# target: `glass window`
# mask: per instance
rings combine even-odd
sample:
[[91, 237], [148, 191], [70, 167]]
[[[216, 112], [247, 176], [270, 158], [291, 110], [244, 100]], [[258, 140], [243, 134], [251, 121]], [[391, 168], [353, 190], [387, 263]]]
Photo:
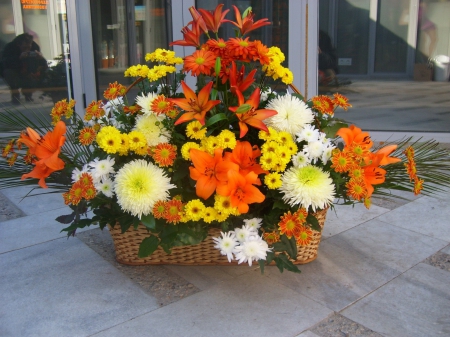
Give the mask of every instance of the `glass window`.
[[0, 5], [0, 18], [1, 22], [0, 41], [1, 68], [0, 89], [0, 102], [15, 106], [22, 109], [31, 105], [35, 108], [46, 108], [47, 105], [51, 106], [54, 102], [69, 96], [71, 85], [69, 50], [66, 15], [65, 1], [49, 1], [44, 4], [40, 2], [28, 2], [10, 1], [1, 0]]

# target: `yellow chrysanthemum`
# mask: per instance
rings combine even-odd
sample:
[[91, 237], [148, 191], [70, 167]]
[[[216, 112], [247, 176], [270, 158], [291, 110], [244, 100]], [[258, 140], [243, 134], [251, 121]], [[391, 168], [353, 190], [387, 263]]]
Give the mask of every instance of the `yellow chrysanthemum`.
[[131, 151], [135, 151], [140, 149], [145, 146], [147, 146], [147, 142], [145, 137], [143, 133], [138, 131], [132, 131], [128, 134], [129, 148]]
[[128, 134], [120, 134], [121, 142], [120, 146], [118, 150], [119, 155], [124, 156], [122, 155], [127, 155], [129, 150], [129, 138]]
[[147, 77], [149, 70], [150, 70], [148, 66], [146, 65], [142, 65], [138, 64], [130, 67], [124, 72], [124, 76], [127, 77]]
[[240, 214], [237, 208], [232, 206], [231, 203], [230, 197], [218, 195], [219, 194], [215, 194], [214, 198], [215, 200], [214, 205], [214, 209], [216, 209], [217, 210], [219, 214], [225, 215], [238, 215]]
[[236, 145], [236, 137], [234, 133], [232, 131], [228, 130], [222, 130], [220, 134], [218, 136], [219, 145], [222, 149], [226, 149], [226, 148], [230, 149], [234, 149]]
[[279, 162], [275, 152], [270, 152], [263, 154], [260, 158], [260, 163], [261, 167], [265, 170], [273, 170]]
[[192, 221], [198, 221], [203, 218], [204, 212], [206, 207], [205, 206], [199, 199], [195, 199], [190, 201], [186, 204], [184, 209], [186, 214], [187, 218]]
[[216, 220], [218, 215], [217, 211], [212, 207], [206, 207], [204, 211], [204, 215], [203, 218], [204, 222], [209, 223], [210, 223]]
[[201, 148], [199, 144], [192, 142], [188, 142], [184, 144], [183, 145], [181, 149], [181, 154], [184, 160], [191, 160], [190, 155], [190, 153], [189, 153], [191, 149], [196, 149], [200, 150]]
[[276, 189], [282, 186], [281, 176], [279, 173], [273, 172], [275, 173], [270, 173], [265, 176], [264, 178], [264, 182], [269, 189]]
[[206, 128], [201, 129], [203, 125], [198, 121], [194, 120], [187, 125], [186, 130], [186, 134], [188, 138], [200, 140], [204, 138], [206, 134], [207, 130]]
[[212, 136], [210, 136], [203, 139], [202, 140], [202, 145], [209, 154], [213, 155], [215, 150], [220, 147], [218, 137]]
[[107, 153], [112, 154], [116, 153], [120, 147], [121, 143], [120, 131], [112, 126], [105, 126], [99, 131], [96, 137], [96, 141], [100, 147]]

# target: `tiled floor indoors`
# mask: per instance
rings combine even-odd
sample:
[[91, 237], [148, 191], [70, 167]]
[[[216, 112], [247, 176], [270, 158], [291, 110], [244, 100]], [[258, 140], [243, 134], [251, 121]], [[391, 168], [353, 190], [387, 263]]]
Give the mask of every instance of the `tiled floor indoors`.
[[[24, 198], [29, 190], [26, 186], [0, 190], [0, 337], [30, 336], [121, 336], [216, 336], [301, 337], [370, 336], [419, 337], [450, 336], [450, 212], [449, 193], [432, 197], [401, 194], [405, 199], [397, 199], [395, 203], [378, 200], [368, 211], [362, 206], [339, 206], [328, 212], [317, 261], [301, 266], [302, 274], [282, 273], [270, 266], [262, 276], [258, 267], [238, 266], [208, 267], [164, 266], [129, 267], [116, 264], [109, 234], [96, 229], [80, 231], [75, 238], [67, 239], [55, 217], [66, 212], [66, 207], [58, 193]], [[392, 135], [396, 137], [404, 133], [383, 130], [412, 130], [405, 122], [405, 113], [390, 113], [381, 122], [370, 121], [374, 112], [387, 98], [395, 102], [397, 111], [408, 111], [414, 106], [423, 108], [428, 117], [434, 116], [420, 135], [437, 139], [448, 146], [450, 142], [450, 115], [448, 83], [439, 83], [422, 96], [401, 96], [401, 83], [396, 82], [397, 97], [389, 94], [395, 91], [392, 83], [371, 84], [379, 94], [363, 94], [357, 80], [345, 89], [355, 108], [345, 118], [363, 127], [366, 122], [377, 141]], [[423, 123], [416, 109], [410, 122]], [[430, 99], [433, 91], [441, 93], [433, 102], [421, 102]], [[405, 128], [381, 128], [394, 122]], [[415, 90], [415, 82], [405, 82], [407, 86]]]

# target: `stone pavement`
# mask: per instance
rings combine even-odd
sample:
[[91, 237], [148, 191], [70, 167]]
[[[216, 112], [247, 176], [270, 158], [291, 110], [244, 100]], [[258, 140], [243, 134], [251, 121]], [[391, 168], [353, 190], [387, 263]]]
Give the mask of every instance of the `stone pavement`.
[[281, 336], [323, 337], [332, 336], [450, 336], [450, 206], [447, 194], [434, 197], [416, 197], [402, 193], [406, 200], [398, 199], [394, 202], [379, 200], [368, 211], [362, 206], [338, 206], [328, 213], [317, 260], [301, 267], [302, 274], [280, 273], [276, 267], [267, 268], [263, 276], [258, 268], [245, 266], [145, 266], [137, 267], [123, 266], [116, 263], [109, 233], [97, 229], [81, 231], [75, 238], [66, 239], [54, 217], [68, 212], [59, 194], [49, 194], [24, 198], [30, 187], [18, 187], [1, 190], [0, 247], [0, 336]]

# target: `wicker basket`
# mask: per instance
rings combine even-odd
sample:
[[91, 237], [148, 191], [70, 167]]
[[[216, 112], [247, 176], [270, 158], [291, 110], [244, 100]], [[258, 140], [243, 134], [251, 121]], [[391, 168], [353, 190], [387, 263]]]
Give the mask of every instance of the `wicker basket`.
[[[145, 258], [139, 258], [138, 255], [139, 246], [143, 239], [148, 236], [148, 231], [143, 225], [139, 225], [136, 230], [132, 227], [122, 235], [120, 227], [118, 225], [113, 228], [110, 227], [110, 232], [114, 243], [116, 254], [116, 260], [120, 263], [130, 265], [162, 265], [166, 264], [187, 265], [236, 265], [238, 261], [233, 261], [229, 263], [227, 257], [220, 254], [220, 251], [214, 247], [215, 244], [212, 238], [220, 236], [220, 229], [212, 228], [209, 230], [207, 238], [201, 244], [178, 247], [173, 247], [170, 255], [165, 253], [163, 249], [159, 247], [153, 254]], [[316, 259], [319, 245], [321, 238], [321, 232], [313, 231], [313, 238], [310, 244], [306, 246], [297, 246], [297, 259], [292, 263], [297, 264], [306, 264]], [[319, 211], [315, 215], [322, 229], [325, 222], [327, 209]]]

